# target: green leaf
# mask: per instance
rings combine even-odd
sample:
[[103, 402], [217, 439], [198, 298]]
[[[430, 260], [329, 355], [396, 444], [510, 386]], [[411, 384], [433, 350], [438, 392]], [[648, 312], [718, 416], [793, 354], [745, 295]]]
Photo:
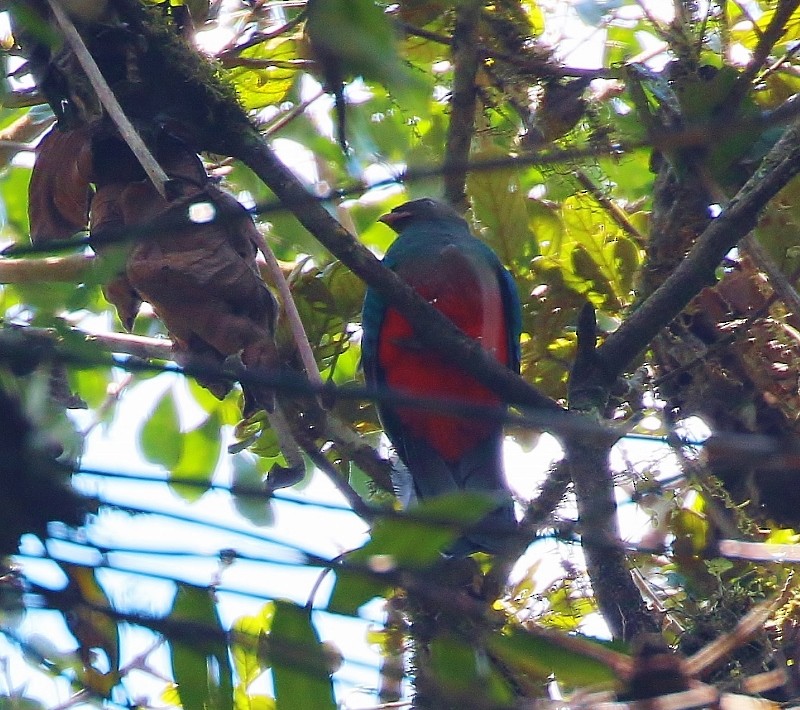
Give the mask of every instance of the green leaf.
[[460, 492], [422, 501], [410, 511], [410, 515], [382, 518], [374, 525], [370, 541], [347, 558], [352, 562], [368, 562], [376, 555], [389, 556], [397, 566], [419, 569], [427, 567], [439, 560], [441, 551], [461, 535], [465, 528], [479, 521], [497, 505], [490, 497], [471, 492]]
[[[500, 169], [472, 172], [467, 179], [468, 192], [472, 199], [474, 215], [483, 228], [482, 236], [498, 255], [503, 263], [508, 264], [528, 260], [538, 253], [538, 248], [534, 234], [529, 227], [530, 222], [525, 196], [521, 189], [519, 174], [515, 168]], [[504, 154], [489, 146], [475, 156], [476, 160], [495, 158]]]
[[257, 650], [260, 639], [270, 632], [271, 627], [275, 612], [275, 604], [271, 601], [263, 606], [257, 615], [240, 617], [233, 624], [231, 630], [233, 641], [231, 650], [237, 676], [246, 687], [264, 672], [270, 665]]
[[321, 279], [326, 286], [338, 314], [346, 318], [350, 318], [360, 313], [366, 289], [364, 282], [340, 261], [335, 261], [326, 267], [321, 274]]
[[562, 204], [562, 218], [565, 231], [560, 257], [552, 261], [562, 269], [565, 282], [575, 290], [590, 296], [595, 293], [594, 302], [615, 313], [631, 298], [630, 285], [618, 268], [616, 251], [612, 245], [619, 240], [628, 238], [607, 212], [586, 193], [578, 193], [565, 199]]
[[576, 244], [572, 250], [570, 256], [573, 273], [585, 284], [586, 291], [592, 291], [604, 297], [602, 303], [604, 304], [614, 297], [613, 290], [609, 281], [598, 264], [591, 256], [588, 249], [582, 244]]
[[316, 710], [336, 709], [327, 661], [318, 635], [312, 623], [309, 610], [285, 601], [276, 601], [268, 643], [271, 658], [276, 700], [276, 710], [297, 710], [301, 708], [312, 708]]
[[[175, 493], [190, 502], [199, 499], [208, 489], [221, 452], [221, 423], [216, 412], [212, 412], [203, 424], [179, 437], [182, 439], [180, 460], [172, 469], [170, 479], [170, 486]], [[181, 481], [190, 481], [201, 485], [181, 485]]]
[[560, 254], [564, 231], [563, 225], [556, 209], [551, 205], [539, 200], [527, 200], [528, 228], [534, 236], [543, 256], [551, 256]]
[[269, 696], [261, 695], [252, 695], [248, 694], [242, 689], [237, 687], [234, 696], [234, 710], [276, 710], [275, 699]]
[[[490, 497], [471, 492], [461, 492], [420, 502], [409, 515], [381, 518], [374, 525], [370, 541], [347, 556], [348, 568], [336, 570], [337, 579], [329, 604], [329, 610], [352, 615], [362, 605], [385, 592], [389, 585], [369, 573], [370, 569], [425, 569], [441, 560], [441, 553], [461, 535], [465, 528], [479, 521], [497, 505]], [[358, 571], [363, 564], [364, 572]]]
[[383, 597], [389, 592], [390, 584], [377, 579], [366, 570], [362, 571], [355, 569], [343, 568], [336, 570], [336, 582], [328, 606], [329, 612], [350, 616], [355, 616], [361, 606], [378, 597]]
[[514, 693], [505, 680], [490, 662], [482, 648], [450, 635], [439, 635], [430, 642], [430, 665], [429, 669], [439, 686], [446, 692], [469, 700], [477, 706], [510, 706], [514, 699]]
[[273, 524], [274, 520], [270, 502], [267, 498], [264, 486], [264, 472], [260, 464], [250, 453], [238, 453], [231, 458], [232, 472], [232, 486], [248, 489], [264, 491], [263, 495], [255, 495], [245, 492], [234, 492], [233, 497], [234, 506], [239, 513], [256, 526], [267, 526]]
[[800, 179], [794, 178], [770, 201], [759, 221], [755, 233], [759, 241], [769, 252], [772, 257], [785, 273], [796, 273], [800, 262], [800, 254], [797, 248], [798, 240], [797, 235], [800, 228]]
[[76, 289], [75, 284], [51, 282], [31, 282], [27, 283], [14, 284], [14, 289], [19, 293], [21, 300], [28, 305], [43, 310], [46, 320], [38, 317], [37, 321], [43, 326], [51, 325], [53, 314], [65, 309], [69, 300], [74, 296]]
[[380, 6], [371, 0], [313, 0], [307, 4], [306, 32], [318, 61], [330, 69], [338, 65], [334, 72], [340, 73], [344, 79], [359, 76], [386, 86], [403, 105], [423, 108], [429, 94], [425, 81], [402, 62], [397, 50], [395, 34], [391, 24]]
[[144, 457], [154, 463], [159, 464], [168, 470], [172, 470], [179, 462], [183, 453], [183, 440], [181, 436], [177, 407], [172, 390], [168, 389], [161, 396], [151, 414], [144, 422], [139, 434], [139, 449]]
[[223, 640], [225, 636], [210, 589], [180, 583], [169, 618], [170, 622], [178, 624], [178, 630], [170, 634], [172, 670], [183, 710], [233, 710], [233, 689], [232, 670], [228, 655], [228, 647]]
[[278, 39], [267, 42], [260, 42], [242, 51], [240, 57], [245, 60], [262, 66], [247, 65], [235, 67], [229, 71], [228, 77], [237, 89], [241, 102], [246, 110], [256, 110], [279, 103], [284, 100], [293, 83], [298, 70], [290, 64], [298, 60], [297, 42], [293, 39]]
[[32, 172], [31, 168], [11, 167], [0, 180], [0, 197], [4, 206], [4, 221], [14, 229], [19, 236], [28, 235], [30, 231], [28, 215], [28, 187]]
[[[486, 639], [487, 648], [494, 657], [511, 668], [545, 681], [553, 674], [560, 683], [572, 688], [601, 684], [607, 685], [615, 681], [615, 674], [612, 668], [611, 661], [607, 664], [574, 650], [570, 650], [545, 637], [528, 633], [520, 629], [513, 628], [502, 634], [493, 634]], [[587, 644], [595, 643], [589, 639], [581, 639]]]
[[545, 22], [544, 15], [537, 2], [526, 2], [521, 6], [528, 16], [528, 20], [530, 24], [530, 29], [532, 36], [537, 36], [541, 34], [545, 31]]
[[635, 277], [642, 262], [642, 253], [640, 248], [632, 239], [625, 237], [620, 237], [612, 243], [612, 252], [621, 285], [629, 290], [633, 289]]

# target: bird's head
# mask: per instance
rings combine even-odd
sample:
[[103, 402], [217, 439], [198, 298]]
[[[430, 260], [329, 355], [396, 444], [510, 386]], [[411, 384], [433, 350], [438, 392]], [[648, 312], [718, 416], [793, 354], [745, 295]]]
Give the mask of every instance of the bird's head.
[[422, 198], [407, 202], [393, 209], [388, 213], [380, 217], [379, 221], [385, 223], [397, 232], [401, 231], [412, 222], [418, 220], [451, 220], [466, 224], [464, 219], [449, 205], [431, 198]]

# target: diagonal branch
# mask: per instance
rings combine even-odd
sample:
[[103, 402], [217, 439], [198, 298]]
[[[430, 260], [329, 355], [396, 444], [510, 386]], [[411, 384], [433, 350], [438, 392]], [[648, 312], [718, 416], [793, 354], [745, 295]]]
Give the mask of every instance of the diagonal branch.
[[742, 100], [751, 87], [752, 82], [765, 63], [773, 47], [787, 31], [787, 24], [793, 14], [800, 4], [800, 0], [779, 0], [770, 22], [761, 35], [751, 58], [744, 70], [738, 77], [734, 86], [731, 91], [717, 111], [718, 116], [732, 115], [736, 113]]
[[164, 199], [168, 199], [166, 186], [170, 179], [153, 156], [123, 110], [77, 30], [57, 0], [46, 0], [67, 42], [71, 47], [94, 89], [100, 101], [119, 131], [122, 138], [126, 142], [159, 193]]
[[509, 403], [553, 412], [555, 416], [566, 414], [553, 400], [547, 397], [510, 370], [497, 362], [478, 342], [466, 336], [445, 316], [429, 304], [393, 272], [387, 268], [365, 247], [332, 217], [315, 196], [308, 192], [300, 180], [278, 158], [256, 132], [239, 132], [232, 139], [232, 154], [253, 170], [270, 188], [286, 208], [293, 212], [303, 226], [335, 256], [404, 315], [413, 325], [419, 337], [426, 345], [450, 358], [457, 358], [460, 366], [496, 392]]
[[726, 254], [755, 227], [761, 211], [766, 205], [800, 170], [800, 122], [796, 122], [787, 129], [782, 137], [766, 156], [759, 168], [743, 186], [717, 218], [710, 223], [681, 264], [649, 298], [630, 314], [617, 331], [611, 334], [597, 352], [604, 371], [606, 384], [611, 384], [624, 370], [633, 357], [645, 349], [661, 328], [674, 319], [702, 288], [715, 282], [714, 272]]

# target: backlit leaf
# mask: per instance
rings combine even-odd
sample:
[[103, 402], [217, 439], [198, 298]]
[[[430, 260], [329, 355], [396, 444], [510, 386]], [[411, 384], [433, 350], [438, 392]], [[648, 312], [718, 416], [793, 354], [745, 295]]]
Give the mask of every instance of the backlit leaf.
[[268, 643], [271, 657], [276, 699], [276, 710], [294, 710], [305, 707], [323, 710], [336, 708], [327, 662], [318, 634], [312, 622], [309, 610], [284, 601], [276, 601]]
[[172, 390], [168, 389], [161, 395], [149, 417], [145, 419], [139, 432], [139, 448], [142, 454], [150, 461], [161, 465], [169, 470], [176, 466], [180, 460], [183, 452], [183, 441], [180, 430], [177, 407]]
[[169, 617], [170, 622], [179, 625], [170, 635], [172, 668], [182, 706], [186, 710], [233, 710], [233, 681], [227, 646], [224, 640], [225, 636], [210, 589], [180, 583]]
[[[214, 412], [199, 426], [179, 436], [182, 442], [180, 459], [172, 469], [169, 486], [179, 495], [190, 502], [199, 499], [208, 489], [204, 484], [210, 484], [221, 450], [221, 437], [219, 416]], [[196, 485], [181, 485], [181, 481], [189, 481]]]

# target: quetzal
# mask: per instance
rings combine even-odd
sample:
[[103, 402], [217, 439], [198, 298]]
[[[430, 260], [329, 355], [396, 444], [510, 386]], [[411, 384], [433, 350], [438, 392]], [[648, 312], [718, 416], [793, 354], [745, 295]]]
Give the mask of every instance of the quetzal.
[[[513, 278], [488, 246], [472, 235], [465, 220], [445, 204], [427, 198], [407, 202], [379, 219], [400, 234], [385, 254], [384, 263], [469, 336], [478, 340], [499, 361], [518, 373], [520, 358], [521, 307]], [[495, 553], [501, 551], [505, 540], [516, 528], [513, 500], [504, 477], [502, 461], [503, 423], [490, 417], [468, 418], [414, 408], [379, 405], [378, 410], [384, 429], [411, 474], [417, 496], [421, 499], [462, 490], [486, 493], [497, 499], [499, 506], [447, 552], [458, 557], [479, 550]], [[362, 362], [367, 383], [411, 395], [440, 397], [475, 404], [500, 405], [501, 399], [452, 360], [431, 350], [418, 341], [411, 325], [396, 309], [389, 307], [375, 291], [368, 288], [363, 307]]]

